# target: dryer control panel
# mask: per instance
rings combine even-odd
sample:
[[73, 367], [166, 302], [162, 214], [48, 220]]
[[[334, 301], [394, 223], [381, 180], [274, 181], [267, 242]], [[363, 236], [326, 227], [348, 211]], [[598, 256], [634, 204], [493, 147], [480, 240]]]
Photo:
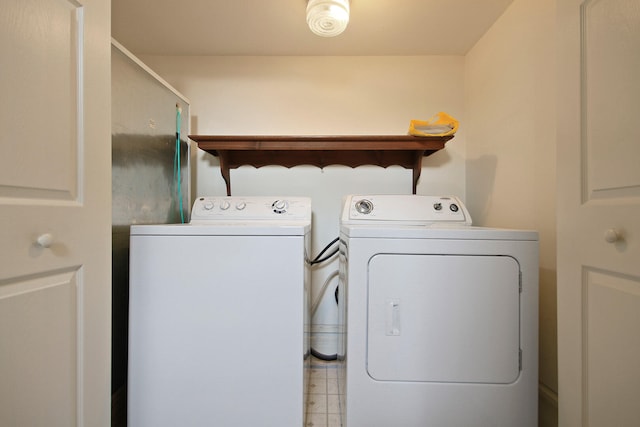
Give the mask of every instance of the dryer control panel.
[[342, 223], [397, 223], [423, 225], [439, 223], [453, 223], [461, 225], [471, 225], [472, 221], [467, 209], [459, 198], [454, 196], [393, 195], [349, 195], [345, 199], [342, 215]]
[[299, 197], [269, 197], [265, 196], [245, 197], [233, 197], [198, 197], [194, 203], [191, 215], [191, 223], [198, 223], [214, 221], [306, 221], [311, 219], [311, 198]]

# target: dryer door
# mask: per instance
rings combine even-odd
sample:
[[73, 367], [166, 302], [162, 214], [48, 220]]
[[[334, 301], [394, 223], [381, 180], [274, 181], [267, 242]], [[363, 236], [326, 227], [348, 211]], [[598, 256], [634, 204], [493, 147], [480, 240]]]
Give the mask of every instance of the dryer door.
[[514, 258], [506, 256], [435, 255], [409, 254], [378, 254], [371, 258], [369, 266], [368, 289], [368, 319], [367, 370], [372, 379], [383, 381], [402, 381], [509, 384], [517, 380], [520, 370], [520, 295], [519, 264]]

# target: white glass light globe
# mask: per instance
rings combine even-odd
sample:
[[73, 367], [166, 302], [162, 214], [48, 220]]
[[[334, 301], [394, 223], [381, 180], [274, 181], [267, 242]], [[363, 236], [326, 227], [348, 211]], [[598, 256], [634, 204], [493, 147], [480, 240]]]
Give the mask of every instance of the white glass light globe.
[[346, 28], [349, 21], [349, 0], [309, 0], [307, 6], [307, 22], [311, 31], [317, 35], [324, 37], [332, 37], [341, 34]]

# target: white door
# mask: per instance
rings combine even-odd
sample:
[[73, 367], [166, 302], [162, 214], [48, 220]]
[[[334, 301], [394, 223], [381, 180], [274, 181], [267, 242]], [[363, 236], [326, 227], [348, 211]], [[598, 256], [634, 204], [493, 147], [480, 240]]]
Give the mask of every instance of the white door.
[[559, 83], [558, 88], [558, 300], [559, 426], [640, 426], [640, 97], [640, 2], [634, 0], [558, 0]]
[[372, 379], [382, 381], [512, 384], [520, 374], [520, 270], [517, 260], [506, 256], [403, 254], [377, 254], [369, 260], [367, 288], [368, 299], [367, 322], [367, 372]]
[[0, 204], [0, 426], [108, 426], [110, 417], [110, 193], [110, 0], [1, 0], [0, 28]]

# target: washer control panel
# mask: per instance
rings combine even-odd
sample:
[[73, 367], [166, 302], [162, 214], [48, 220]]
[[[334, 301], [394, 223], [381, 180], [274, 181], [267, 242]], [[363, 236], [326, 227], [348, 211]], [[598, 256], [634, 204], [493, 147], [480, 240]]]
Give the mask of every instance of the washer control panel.
[[425, 225], [435, 223], [454, 223], [464, 225], [472, 225], [472, 220], [466, 208], [460, 199], [454, 196], [391, 195], [352, 195], [345, 198], [342, 217], [342, 222], [383, 223], [394, 223], [398, 222]]
[[244, 221], [299, 220], [311, 220], [311, 198], [299, 197], [268, 197], [264, 196], [246, 197], [230, 197], [200, 197], [194, 202], [191, 215], [191, 223], [215, 221]]

